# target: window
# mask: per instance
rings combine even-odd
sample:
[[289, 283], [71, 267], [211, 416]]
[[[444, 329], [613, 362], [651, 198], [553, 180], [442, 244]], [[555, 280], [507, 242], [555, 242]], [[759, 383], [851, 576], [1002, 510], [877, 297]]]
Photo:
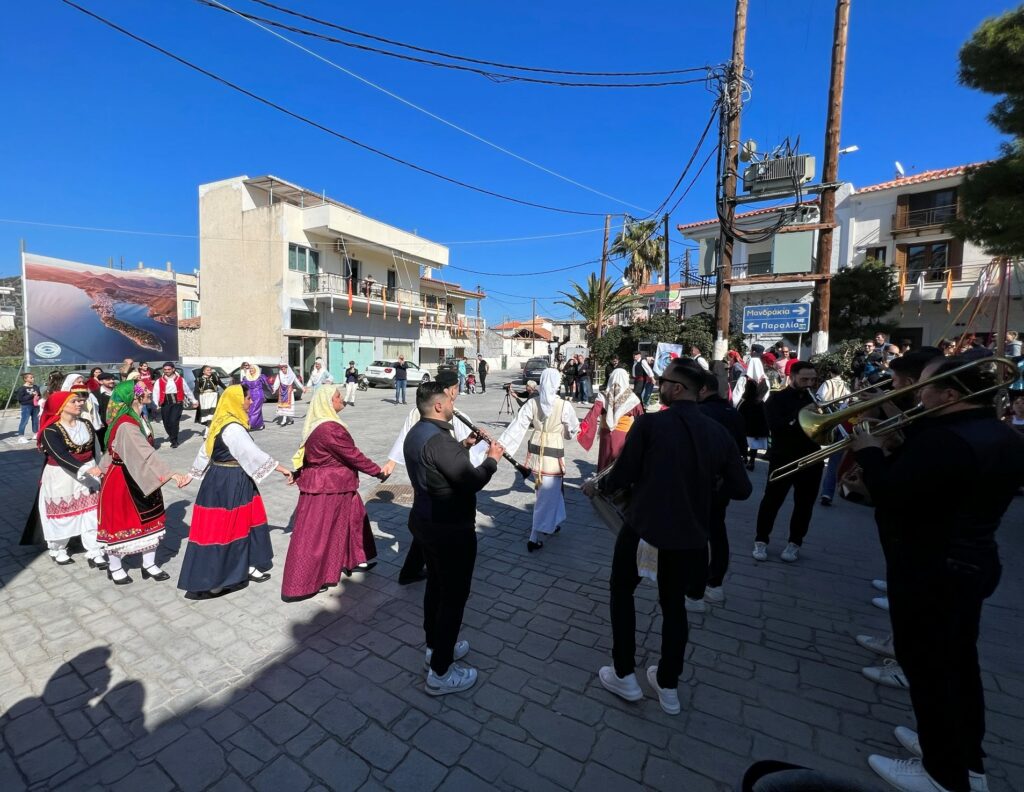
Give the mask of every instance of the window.
[[384, 340], [383, 345], [384, 355], [386, 359], [392, 361], [397, 360], [398, 355], [403, 355], [407, 361], [412, 359], [413, 355], [413, 343], [405, 341]]
[[771, 274], [772, 256], [771, 251], [759, 253], [749, 253], [747, 261], [747, 276]]
[[897, 209], [893, 224], [894, 230], [907, 230], [946, 224], [956, 218], [958, 203], [957, 188], [951, 187], [943, 189], [916, 193], [897, 195]]
[[886, 261], [887, 246], [878, 246], [876, 247], [870, 247], [865, 250], [865, 260], [872, 259], [880, 263], [884, 264]]
[[358, 259], [348, 259], [348, 268], [346, 274], [352, 277], [353, 283], [358, 282], [360, 277], [361, 263]]
[[387, 275], [387, 289], [389, 293], [393, 293], [397, 286], [397, 272], [394, 270], [388, 270]]
[[182, 305], [182, 319], [188, 319], [195, 318], [200, 316], [199, 300], [183, 300]]
[[[947, 270], [951, 267], [950, 256], [950, 241], [908, 245], [905, 249], [907, 274], [906, 279], [908, 284], [914, 284], [920, 275], [924, 273], [925, 281], [937, 282], [946, 280]], [[959, 271], [954, 272], [954, 278], [959, 279]]]
[[319, 269], [319, 252], [314, 250], [294, 244], [289, 244], [288, 261], [288, 270], [314, 275], [318, 273]]

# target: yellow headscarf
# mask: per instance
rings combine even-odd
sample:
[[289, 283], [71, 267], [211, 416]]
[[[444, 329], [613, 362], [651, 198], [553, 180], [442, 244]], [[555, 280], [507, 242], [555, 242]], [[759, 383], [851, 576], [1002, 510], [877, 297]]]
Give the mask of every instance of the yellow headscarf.
[[327, 422], [334, 422], [347, 429], [346, 425], [342, 422], [333, 406], [332, 401], [334, 394], [340, 392], [340, 388], [336, 386], [321, 386], [315, 390], [305, 420], [302, 443], [293, 457], [293, 467], [297, 470], [302, 466], [304, 459], [304, 446], [312, 432], [320, 425]]
[[219, 433], [228, 425], [234, 423], [240, 423], [247, 431], [249, 427], [249, 418], [245, 403], [245, 393], [241, 385], [232, 385], [226, 389], [218, 401], [215, 412], [210, 425], [205, 445], [207, 455], [212, 457], [215, 440]]

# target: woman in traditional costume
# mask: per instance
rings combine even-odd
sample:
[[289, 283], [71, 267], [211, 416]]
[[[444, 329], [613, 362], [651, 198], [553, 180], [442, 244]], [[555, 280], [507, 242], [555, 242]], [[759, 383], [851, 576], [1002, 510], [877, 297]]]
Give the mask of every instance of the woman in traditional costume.
[[223, 388], [219, 378], [214, 375], [212, 367], [207, 365], [203, 367], [200, 375], [196, 380], [193, 393], [197, 403], [196, 422], [208, 427], [214, 415], [220, 392]]
[[22, 544], [35, 544], [40, 532], [51, 557], [59, 566], [74, 563], [67, 551], [69, 538], [80, 537], [90, 567], [103, 569], [107, 566], [102, 547], [97, 538], [97, 515], [99, 480], [103, 473], [97, 462], [95, 433], [91, 424], [80, 417], [85, 400], [84, 394], [58, 390], [48, 394], [36, 443], [45, 456], [37, 500], [22, 539]]
[[253, 431], [260, 431], [264, 429], [264, 421], [262, 411], [266, 393], [270, 388], [270, 384], [258, 366], [243, 362], [240, 372], [240, 382], [248, 388], [248, 395], [251, 403], [248, 409], [249, 428]]
[[108, 452], [104, 458], [105, 474], [100, 491], [98, 540], [104, 544], [109, 562], [108, 576], [117, 586], [133, 582], [121, 563], [125, 557], [141, 554], [142, 578], [158, 581], [168, 580], [170, 576], [155, 563], [156, 550], [165, 533], [165, 516], [161, 487], [173, 478], [181, 487], [186, 481], [186, 475], [173, 473], [157, 454], [151, 425], [143, 415], [143, 406], [153, 398], [142, 384], [134, 381], [125, 381], [118, 384], [111, 395], [109, 408], [110, 416], [106, 437]]
[[578, 441], [589, 452], [596, 436], [600, 437], [597, 472], [603, 471], [617, 459], [634, 420], [645, 413], [645, 408], [630, 386], [628, 374], [624, 369], [617, 368], [612, 371], [604, 392], [597, 395], [593, 406], [581, 423]]
[[353, 569], [369, 567], [369, 561], [377, 555], [368, 517], [358, 490], [360, 472], [384, 480], [382, 469], [359, 450], [347, 428], [337, 415], [345, 408], [341, 388], [324, 384], [316, 389], [305, 419], [302, 443], [294, 457], [295, 477], [300, 493], [294, 516], [292, 533], [284, 569], [282, 597], [288, 599], [308, 597], [338, 583], [342, 573], [349, 575]]
[[221, 595], [247, 581], [262, 582], [269, 580], [273, 555], [265, 509], [257, 485], [276, 470], [292, 481], [291, 473], [260, 449], [250, 437], [248, 419], [249, 398], [244, 385], [235, 385], [226, 389], [219, 401], [205, 441], [188, 474], [202, 481], [194, 506], [187, 547], [177, 586], [193, 598]]
[[[105, 421], [100, 412], [98, 399], [89, 389], [85, 378], [79, 374], [69, 374], [64, 379], [60, 390], [75, 393], [82, 396], [84, 402], [79, 416], [80, 420], [87, 421], [92, 427], [98, 439], [101, 437], [100, 432], [105, 428]], [[101, 453], [104, 447], [101, 439], [100, 446]]]
[[295, 390], [299, 383], [297, 377], [289, 365], [281, 362], [278, 375], [275, 380], [273, 391], [278, 394], [276, 422], [281, 426], [286, 426], [294, 423], [294, 408]]
[[559, 372], [554, 368], [544, 369], [540, 382], [538, 399], [528, 399], [498, 441], [510, 453], [515, 453], [528, 429], [532, 429], [528, 442], [526, 465], [533, 470], [537, 498], [533, 514], [532, 530], [527, 545], [528, 552], [544, 547], [539, 534], [554, 534], [566, 516], [562, 487], [565, 469], [564, 456], [564, 440], [574, 438], [580, 429], [579, 421], [571, 405], [557, 396], [560, 380]]

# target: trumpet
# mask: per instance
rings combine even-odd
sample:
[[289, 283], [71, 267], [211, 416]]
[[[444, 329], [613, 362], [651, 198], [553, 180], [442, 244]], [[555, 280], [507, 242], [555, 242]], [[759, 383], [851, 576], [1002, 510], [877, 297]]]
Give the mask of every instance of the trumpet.
[[[809, 405], [800, 410], [797, 419], [801, 428], [810, 439], [822, 446], [819, 450], [777, 468], [768, 480], [775, 481], [792, 475], [808, 467], [821, 463], [834, 454], [844, 451], [852, 442], [852, 436], [847, 436], [832, 443], [828, 442], [834, 430], [872, 410], [890, 404], [898, 410], [897, 414], [876, 423], [870, 431], [874, 436], [884, 436], [901, 430], [907, 425], [940, 409], [1008, 387], [1018, 378], [1018, 367], [1012, 360], [1002, 357], [987, 357], [973, 360], [949, 371], [901, 388], [894, 388], [878, 396], [858, 401], [844, 408], [839, 403], [853, 399], [870, 389], [863, 389], [840, 399]], [[901, 409], [896, 406], [903, 396], [918, 393], [921, 389], [945, 381], [956, 382], [965, 392], [955, 401], [936, 408], [927, 409], [919, 403], [908, 409]], [[994, 368], [995, 382], [973, 391], [964, 387], [958, 378], [967, 373]]]

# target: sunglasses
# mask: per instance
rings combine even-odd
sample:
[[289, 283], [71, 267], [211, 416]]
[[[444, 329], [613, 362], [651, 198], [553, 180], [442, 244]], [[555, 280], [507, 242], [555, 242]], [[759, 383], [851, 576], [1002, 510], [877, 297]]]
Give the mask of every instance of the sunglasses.
[[657, 378], [659, 385], [663, 383], [669, 383], [678, 384], [685, 388], [688, 387], [687, 384], [681, 381], [663, 377]]

